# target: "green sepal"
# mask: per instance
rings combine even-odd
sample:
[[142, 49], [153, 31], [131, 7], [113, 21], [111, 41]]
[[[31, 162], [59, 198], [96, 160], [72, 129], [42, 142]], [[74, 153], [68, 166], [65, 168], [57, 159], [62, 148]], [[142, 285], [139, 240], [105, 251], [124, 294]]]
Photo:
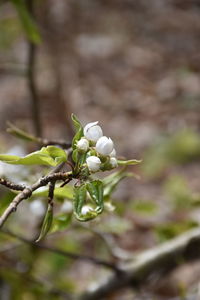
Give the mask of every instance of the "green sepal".
[[118, 165], [126, 166], [130, 165], [134, 165], [138, 164], [142, 162], [142, 160], [139, 160], [134, 159], [130, 160], [117, 160]]
[[85, 215], [75, 215], [77, 220], [82, 222], [86, 222], [91, 220], [97, 217], [98, 216], [98, 212], [96, 210], [92, 210], [90, 211]]
[[83, 128], [80, 122], [77, 117], [73, 114], [72, 113], [71, 118], [73, 122], [73, 124], [75, 128], [75, 132], [76, 132], [74, 137], [72, 141], [72, 147], [74, 151], [76, 148], [76, 143], [83, 135]]

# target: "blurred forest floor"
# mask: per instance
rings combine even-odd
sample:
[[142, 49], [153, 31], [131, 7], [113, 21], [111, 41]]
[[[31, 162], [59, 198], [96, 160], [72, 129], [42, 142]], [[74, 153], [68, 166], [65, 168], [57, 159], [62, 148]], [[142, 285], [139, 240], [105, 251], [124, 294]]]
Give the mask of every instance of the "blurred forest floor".
[[[43, 40], [37, 51], [37, 69], [36, 74], [40, 100], [41, 117], [44, 128], [44, 136], [48, 138], [68, 138], [72, 129], [66, 128], [72, 111], [84, 122], [99, 120], [105, 130], [114, 139], [118, 154], [131, 158], [144, 159], [140, 167], [134, 167], [133, 171], [140, 175], [140, 181], [130, 179], [123, 183], [116, 194], [116, 204], [119, 215], [124, 217], [120, 221], [112, 215], [106, 227], [118, 227], [113, 233], [119, 246], [128, 251], [136, 251], [147, 248], [166, 240], [194, 226], [199, 225], [200, 215], [200, 165], [199, 161], [200, 153], [200, 6], [199, 0], [108, 0], [60, 1], [47, 0], [41, 2], [36, 13]], [[27, 54], [27, 44], [21, 35], [20, 27], [15, 14], [9, 5], [2, 5], [0, 12], [0, 29], [3, 33], [0, 37], [0, 124], [2, 145], [1, 151], [16, 144], [16, 140], [5, 133], [6, 121], [11, 121], [20, 127], [33, 130], [31, 119], [29, 97], [25, 75]], [[156, 292], [158, 299], [170, 299], [197, 285], [200, 274], [200, 262], [193, 265], [182, 266], [169, 277], [163, 279], [159, 287], [152, 284], [151, 291]], [[80, 290], [86, 285], [83, 272], [79, 272]], [[76, 276], [78, 270], [82, 268], [82, 263], [77, 263], [76, 271], [72, 271], [72, 276]], [[129, 296], [118, 295], [117, 299], [134, 299]], [[87, 238], [84, 245], [87, 252]], [[94, 270], [87, 268], [88, 274]]]

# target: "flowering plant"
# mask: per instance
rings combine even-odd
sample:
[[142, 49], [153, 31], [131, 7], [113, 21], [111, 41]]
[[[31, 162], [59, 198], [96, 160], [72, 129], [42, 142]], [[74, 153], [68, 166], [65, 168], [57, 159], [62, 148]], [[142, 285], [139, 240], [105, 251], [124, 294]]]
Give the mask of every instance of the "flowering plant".
[[[40, 235], [38, 241], [42, 238], [50, 231], [58, 230], [63, 226], [62, 221], [64, 220], [64, 226], [68, 223], [73, 213], [78, 221], [88, 221], [95, 218], [104, 211], [104, 207], [108, 208], [112, 207], [109, 202], [110, 196], [118, 183], [125, 177], [130, 176], [130, 173], [126, 172], [124, 167], [101, 180], [93, 177], [97, 172], [101, 172], [113, 170], [119, 166], [124, 166], [137, 164], [141, 161], [135, 160], [119, 160], [112, 139], [103, 135], [102, 129], [96, 121], [83, 126], [73, 113], [72, 119], [75, 129], [75, 134], [72, 143], [49, 142], [28, 134], [12, 125], [10, 125], [9, 132], [21, 138], [41, 144], [46, 145], [39, 150], [22, 157], [4, 154], [0, 155], [0, 160], [6, 163], [20, 165], [43, 165], [56, 167], [50, 173], [42, 177], [35, 183], [31, 185], [21, 185], [12, 183], [8, 181], [5, 173], [5, 178], [0, 179], [0, 183], [6, 186], [12, 190], [20, 191], [6, 209], [0, 218], [0, 227], [3, 225], [11, 213], [15, 211], [20, 203], [25, 199], [43, 196], [48, 196], [48, 203]], [[73, 201], [73, 206], [66, 221], [66, 211], [56, 217], [53, 213], [54, 201], [58, 194], [65, 202], [66, 198]], [[62, 171], [63, 167], [67, 164], [71, 166], [71, 171]], [[75, 185], [66, 185], [73, 180]], [[63, 181], [62, 185], [57, 185], [57, 181]], [[43, 191], [37, 191], [43, 186]]]

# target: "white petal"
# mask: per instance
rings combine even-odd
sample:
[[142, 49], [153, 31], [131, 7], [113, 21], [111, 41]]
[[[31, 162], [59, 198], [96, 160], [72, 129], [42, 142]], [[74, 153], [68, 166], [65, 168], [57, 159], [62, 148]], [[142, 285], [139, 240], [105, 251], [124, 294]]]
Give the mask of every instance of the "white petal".
[[96, 121], [94, 122], [88, 123], [84, 128], [84, 135], [86, 135], [89, 129], [90, 128], [98, 124], [98, 121]]

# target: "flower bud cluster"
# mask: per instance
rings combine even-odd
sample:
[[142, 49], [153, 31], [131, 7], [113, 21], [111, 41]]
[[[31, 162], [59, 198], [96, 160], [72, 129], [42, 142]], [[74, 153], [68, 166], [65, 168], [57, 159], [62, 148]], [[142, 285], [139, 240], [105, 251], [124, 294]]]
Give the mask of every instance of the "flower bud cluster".
[[118, 166], [116, 157], [116, 153], [112, 139], [105, 136], [103, 136], [103, 132], [97, 121], [97, 122], [88, 123], [83, 130], [84, 136], [78, 141], [76, 145], [77, 149], [80, 153], [87, 153], [86, 163], [88, 168], [91, 172], [96, 172], [100, 170], [104, 171], [112, 169]]

